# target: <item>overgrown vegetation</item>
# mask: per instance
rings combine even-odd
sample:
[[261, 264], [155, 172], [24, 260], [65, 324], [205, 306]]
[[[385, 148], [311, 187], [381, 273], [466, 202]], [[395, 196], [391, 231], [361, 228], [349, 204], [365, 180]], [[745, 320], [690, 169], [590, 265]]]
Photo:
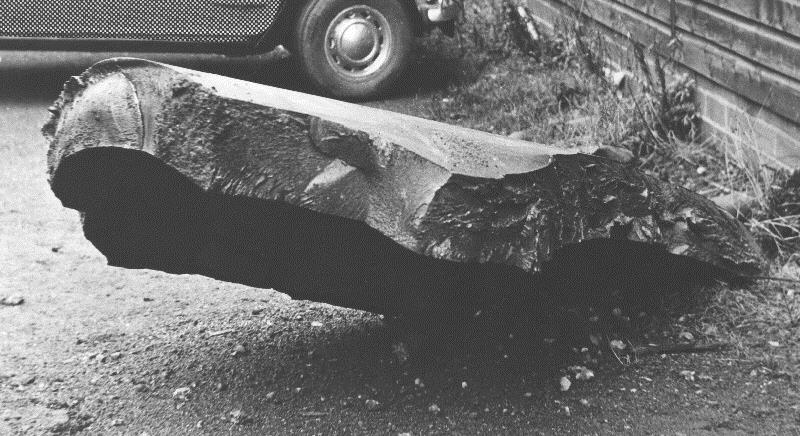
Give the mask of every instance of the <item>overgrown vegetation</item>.
[[[636, 48], [637, 68], [628, 74], [605, 69], [603, 38], [567, 16], [552, 35], [545, 35], [533, 45], [520, 43], [519, 26], [509, 19], [510, 3], [505, 0], [467, 0], [455, 40], [434, 37], [426, 42], [426, 51], [438, 66], [455, 65], [443, 89], [430, 98], [427, 115], [433, 119], [528, 140], [572, 147], [591, 144], [623, 147], [633, 152], [635, 165], [654, 176], [713, 198], [734, 197], [734, 213], [752, 230], [774, 261], [773, 275], [800, 280], [800, 207], [800, 174], [791, 175], [772, 166], [759, 152], [755, 141], [701, 138], [694, 98], [694, 82], [690, 76], [677, 74], [670, 62], [649, 56], [645, 48]], [[755, 368], [777, 374], [800, 375], [798, 332], [800, 325], [800, 288], [794, 283], [765, 282], [741, 290], [723, 286], [703, 294], [702, 312], [665, 321], [678, 340], [689, 338], [726, 341], [737, 345], [738, 352], [753, 360]]]
[[658, 177], [711, 197], [734, 193], [746, 194], [749, 212], [740, 216], [758, 237], [770, 255], [784, 261], [800, 247], [800, 175], [793, 176], [771, 165], [758, 150], [756, 140], [724, 138], [701, 139], [697, 112], [694, 101], [694, 81], [689, 75], [676, 73], [670, 61], [649, 55], [647, 49], [632, 45], [638, 67], [632, 72], [614, 72], [603, 65], [605, 48], [602, 37], [567, 16], [551, 36], [544, 33], [533, 49], [530, 44], [520, 47], [519, 25], [509, 18], [513, 4], [507, 0], [476, 0], [466, 3], [455, 41], [437, 37], [426, 42], [430, 60], [454, 66], [445, 87], [430, 100], [427, 115], [433, 119], [537, 142], [555, 143], [568, 147], [591, 144], [624, 147], [633, 153], [640, 168]]

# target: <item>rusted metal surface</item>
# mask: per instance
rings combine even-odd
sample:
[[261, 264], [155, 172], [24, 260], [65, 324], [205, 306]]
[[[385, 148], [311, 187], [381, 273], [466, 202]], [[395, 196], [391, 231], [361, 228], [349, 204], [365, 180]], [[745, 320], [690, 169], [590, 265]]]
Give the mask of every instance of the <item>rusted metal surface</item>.
[[[48, 160], [51, 188], [66, 206], [82, 211], [85, 235], [106, 255], [111, 265], [199, 274], [260, 287], [272, 287], [300, 298], [387, 313], [426, 313], [433, 310], [467, 314], [480, 307], [536, 294], [536, 271], [545, 270], [544, 276], [561, 277], [551, 262], [566, 253], [596, 250], [595, 260], [610, 261], [609, 248], [630, 248], [630, 253], [650, 252], [660, 259], [680, 258], [726, 277], [758, 275], [764, 266], [759, 249], [741, 224], [708, 200], [682, 188], [669, 186], [624, 165], [596, 156], [529, 143], [396, 114], [140, 60], [112, 60], [99, 64], [68, 83], [45, 130], [51, 140]], [[638, 254], [639, 264], [628, 267], [626, 273], [648, 275]], [[592, 269], [575, 255], [573, 268]]]

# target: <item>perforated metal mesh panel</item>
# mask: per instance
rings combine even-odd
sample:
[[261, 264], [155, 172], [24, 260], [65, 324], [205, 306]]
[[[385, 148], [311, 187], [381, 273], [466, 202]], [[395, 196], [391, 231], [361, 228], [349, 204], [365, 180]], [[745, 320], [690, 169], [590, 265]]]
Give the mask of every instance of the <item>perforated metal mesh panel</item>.
[[245, 42], [261, 34], [271, 26], [282, 8], [284, 0], [0, 0], [0, 36], [108, 39], [119, 39], [185, 42]]

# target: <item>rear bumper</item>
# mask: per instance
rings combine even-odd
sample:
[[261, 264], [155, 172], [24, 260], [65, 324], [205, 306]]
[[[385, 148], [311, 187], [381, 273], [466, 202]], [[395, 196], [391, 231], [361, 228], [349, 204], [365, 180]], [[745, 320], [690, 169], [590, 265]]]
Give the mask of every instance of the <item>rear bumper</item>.
[[440, 23], [454, 20], [457, 16], [460, 6], [457, 0], [416, 0], [417, 7], [420, 12], [427, 21], [433, 23]]

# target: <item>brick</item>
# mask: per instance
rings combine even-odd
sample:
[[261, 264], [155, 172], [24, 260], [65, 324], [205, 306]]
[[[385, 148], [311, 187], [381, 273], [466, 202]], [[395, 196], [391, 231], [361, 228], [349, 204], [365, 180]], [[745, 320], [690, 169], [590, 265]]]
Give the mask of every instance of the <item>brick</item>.
[[705, 105], [701, 107], [702, 115], [707, 118], [713, 119], [716, 123], [728, 127], [727, 106], [720, 100], [718, 96], [706, 91], [702, 94], [704, 95]]

